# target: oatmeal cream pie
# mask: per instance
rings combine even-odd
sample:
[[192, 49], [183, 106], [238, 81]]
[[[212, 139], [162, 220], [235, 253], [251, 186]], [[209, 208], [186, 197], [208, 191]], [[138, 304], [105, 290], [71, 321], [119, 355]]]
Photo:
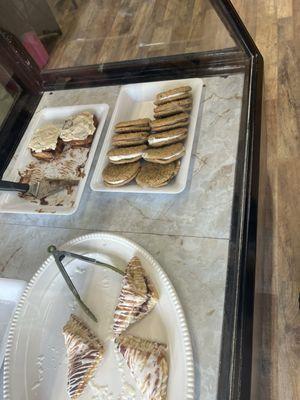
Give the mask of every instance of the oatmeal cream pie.
[[125, 331], [129, 326], [146, 316], [154, 307], [158, 300], [158, 296], [154, 287], [149, 278], [147, 277], [145, 272], [138, 257], [133, 257], [126, 267], [125, 274], [123, 279], [122, 286], [117, 305], [115, 310], [114, 317], [113, 331], [115, 335], [118, 335]]
[[116, 164], [120, 164], [129, 163], [137, 161], [142, 158], [143, 151], [147, 149], [147, 145], [138, 145], [140, 146], [122, 147], [121, 147], [109, 150], [107, 154], [108, 158], [110, 162]]
[[183, 144], [181, 143], [175, 143], [177, 144], [172, 144], [167, 146], [156, 148], [152, 148], [148, 149], [143, 152], [143, 156], [144, 160], [154, 163], [165, 164], [167, 164], [179, 159], [184, 156], [185, 152], [185, 148]]
[[94, 115], [87, 111], [85, 111], [78, 114], [72, 116], [65, 121], [62, 128], [60, 132], [60, 137], [66, 145], [67, 143], [72, 147], [88, 147], [91, 145], [97, 125], [97, 121]]
[[143, 165], [136, 177], [136, 181], [139, 186], [143, 187], [147, 187], [158, 188], [166, 185], [177, 175], [180, 168], [180, 161], [174, 161], [174, 162], [167, 164], [148, 163], [143, 164]]
[[115, 125], [115, 131], [116, 133], [120, 133], [141, 132], [146, 132], [150, 130], [150, 119], [148, 118], [140, 118], [142, 119], [138, 119], [125, 121], [120, 122]]
[[47, 125], [37, 129], [34, 133], [29, 143], [28, 147], [31, 151], [32, 156], [36, 158], [41, 160], [50, 161], [58, 157], [62, 153], [64, 146], [63, 142], [59, 137], [60, 129], [56, 125], [52, 124], [51, 125]]
[[127, 133], [117, 134], [112, 137], [112, 145], [117, 147], [132, 146], [147, 143], [147, 139], [149, 134], [149, 132], [134, 132], [132, 133]]
[[189, 86], [182, 86], [177, 88], [165, 91], [158, 94], [157, 93], [156, 99], [154, 103], [155, 105], [159, 105], [174, 101], [192, 97], [192, 88]]
[[158, 133], [156, 133], [149, 135], [148, 140], [148, 144], [152, 147], [161, 147], [166, 145], [183, 141], [187, 136], [188, 132], [188, 128], [177, 128], [179, 129], [174, 129]]
[[151, 124], [151, 129], [152, 133], [164, 131], [187, 126], [189, 123], [189, 114], [183, 112], [172, 116], [158, 119], [151, 121], [150, 126]]
[[77, 399], [81, 394], [87, 385], [101, 360], [103, 359], [104, 351], [103, 345], [84, 322], [76, 316], [73, 313], [63, 329], [63, 333], [65, 341], [65, 345], [67, 350], [68, 366], [68, 393], [71, 400]]
[[129, 163], [123, 164], [113, 164], [109, 163], [104, 169], [102, 173], [102, 176], [104, 184], [109, 187], [119, 187], [125, 185], [133, 180], [136, 176], [140, 169], [141, 164], [140, 165], [140, 161]]
[[168, 368], [167, 355], [167, 346], [164, 344], [140, 338], [135, 336], [122, 334], [115, 339], [117, 346], [117, 348], [124, 358], [127, 364], [131, 374], [143, 396], [143, 400], [166, 400], [167, 396]]
[[160, 118], [169, 116], [177, 114], [183, 112], [190, 112], [192, 109], [192, 98], [187, 98], [185, 99], [179, 100], [166, 103], [155, 107], [154, 110], [154, 118]]

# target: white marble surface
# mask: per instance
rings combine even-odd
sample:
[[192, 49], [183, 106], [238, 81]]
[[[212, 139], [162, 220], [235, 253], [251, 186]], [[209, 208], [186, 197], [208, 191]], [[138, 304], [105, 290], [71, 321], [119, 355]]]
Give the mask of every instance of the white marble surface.
[[[51, 243], [59, 245], [77, 236], [94, 231], [109, 231], [118, 233], [135, 241], [151, 253], [165, 269], [176, 289], [185, 311], [192, 338], [195, 362], [196, 388], [195, 399], [208, 400], [216, 399], [225, 285], [234, 179], [235, 161], [237, 148], [243, 79], [241, 74], [224, 78], [205, 78], [206, 90], [202, 105], [203, 109], [203, 116], [194, 149], [188, 185], [184, 192], [176, 196], [95, 193], [86, 187], [79, 210], [75, 215], [63, 217], [53, 216], [0, 215], [0, 247], [1, 251], [0, 276], [29, 280], [47, 256], [46, 247]], [[105, 101], [111, 105], [110, 116], [119, 88], [106, 87], [59, 92], [45, 95], [40, 106], [53, 105], [85, 104]], [[96, 158], [100, 148], [100, 142]]]

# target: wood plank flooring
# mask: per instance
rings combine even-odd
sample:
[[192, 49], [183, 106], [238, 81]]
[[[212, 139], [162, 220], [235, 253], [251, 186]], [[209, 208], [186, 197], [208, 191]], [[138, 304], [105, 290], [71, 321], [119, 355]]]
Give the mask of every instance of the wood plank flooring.
[[[264, 113], [266, 133], [262, 139], [258, 254], [257, 267], [252, 398], [256, 400], [300, 400], [300, 316], [298, 299], [300, 286], [300, 135], [300, 0], [232, 0], [235, 6], [262, 53], [265, 61], [265, 90]], [[217, 29], [219, 25], [212, 9], [202, 0], [105, 1], [97, 0], [77, 1], [84, 12], [84, 18], [76, 19], [76, 10], [71, 11], [68, 25], [51, 58], [48, 68], [58, 68], [72, 65], [89, 64], [133, 58], [212, 48], [231, 47], [233, 43], [225, 32]], [[88, 41], [82, 41], [86, 34]], [[215, 33], [212, 39], [211, 32]]]

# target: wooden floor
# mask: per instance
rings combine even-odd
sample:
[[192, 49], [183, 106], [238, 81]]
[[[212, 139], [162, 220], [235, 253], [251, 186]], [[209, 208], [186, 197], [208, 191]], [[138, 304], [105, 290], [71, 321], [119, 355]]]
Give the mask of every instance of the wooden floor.
[[[300, 316], [298, 299], [300, 286], [300, 131], [300, 0], [232, 0], [235, 6], [264, 56], [265, 64], [265, 92], [264, 111], [266, 127], [266, 135], [262, 138], [258, 256], [253, 373], [253, 400], [300, 400]], [[163, 48], [158, 44], [163, 41], [174, 41], [176, 51], [190, 51], [195, 46], [204, 50], [209, 39], [207, 35], [217, 22], [209, 9], [203, 7], [204, 0], [172, 0], [173, 8], [168, 7], [168, 0], [131, 1], [136, 7], [140, 7], [148, 22], [144, 27], [141, 20], [137, 26], [144, 31], [133, 31], [130, 47], [126, 47], [122, 41], [113, 36], [114, 29], [120, 35], [129, 29], [131, 15], [126, 15], [124, 7], [118, 15], [111, 11], [120, 3], [116, 0], [103, 2], [94, 0], [88, 0], [94, 2], [95, 7], [106, 5], [105, 17], [111, 22], [108, 31], [101, 30], [101, 37], [109, 36], [95, 48], [95, 24], [104, 24], [104, 19], [95, 20], [97, 14], [90, 14], [89, 43], [80, 46], [80, 37], [74, 28], [77, 22], [71, 19], [71, 24], [65, 33], [71, 46], [65, 49], [66, 42], [61, 41], [55, 50], [57, 55], [51, 58], [50, 68], [56, 68], [70, 64], [77, 65], [84, 61], [91, 49], [95, 52], [91, 63], [141, 56], [145, 56], [146, 45], [155, 42], [156, 46], [148, 47], [147, 55], [157, 55]], [[137, 34], [143, 38], [144, 47], [138, 47]], [[197, 19], [206, 15], [206, 23], [196, 24]], [[163, 51], [170, 53], [175, 50], [172, 46]], [[186, 47], [183, 42], [186, 37], [191, 39]], [[228, 36], [224, 35], [222, 39], [229, 44]], [[220, 36], [213, 42], [218, 47]], [[198, 8], [203, 14], [194, 13]], [[128, 6], [129, 0], [121, 3]], [[192, 24], [198, 25], [193, 31]]]
[[300, 103], [300, 0], [232, 0], [240, 14], [262, 53], [265, 61], [265, 110], [266, 134], [262, 141], [261, 164], [258, 270], [257, 276], [254, 363], [252, 400], [300, 400], [300, 320], [299, 301], [300, 277]]

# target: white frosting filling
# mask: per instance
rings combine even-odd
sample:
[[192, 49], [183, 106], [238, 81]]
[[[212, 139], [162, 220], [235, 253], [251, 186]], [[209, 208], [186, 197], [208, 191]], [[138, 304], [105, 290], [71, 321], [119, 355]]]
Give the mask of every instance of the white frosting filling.
[[60, 133], [60, 138], [66, 142], [74, 140], [85, 140], [89, 136], [94, 134], [95, 130], [93, 115], [92, 113], [86, 111], [79, 114], [73, 116], [65, 121]]
[[131, 159], [137, 157], [141, 155], [141, 153], [133, 153], [125, 155], [120, 155], [112, 156], [114, 155], [109, 156], [109, 159], [112, 161], [117, 161], [125, 159]]
[[161, 96], [159, 100], [163, 100], [171, 98], [178, 96], [180, 96], [186, 93], [187, 92], [177, 92], [177, 93], [166, 95], [162, 97]]
[[156, 138], [152, 137], [154, 138], [150, 138], [149, 137], [148, 142], [150, 145], [153, 144], [161, 142], [167, 141], [171, 139], [177, 138], [183, 135], [181, 134], [176, 134], [178, 135], [169, 136], [171, 137]]
[[30, 149], [36, 152], [41, 152], [45, 150], [55, 150], [55, 149], [57, 145], [57, 141], [59, 134], [59, 129], [57, 126], [53, 125], [47, 125], [36, 130], [28, 146]]

